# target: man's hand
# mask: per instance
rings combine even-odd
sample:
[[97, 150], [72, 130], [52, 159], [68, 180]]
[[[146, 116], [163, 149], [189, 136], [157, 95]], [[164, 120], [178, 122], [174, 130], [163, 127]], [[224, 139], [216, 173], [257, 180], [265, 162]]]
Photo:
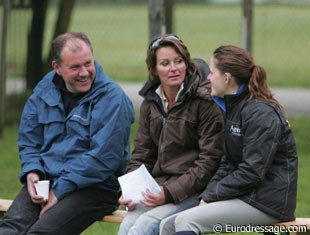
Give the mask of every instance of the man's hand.
[[38, 196], [34, 184], [38, 182], [39, 180], [39, 175], [36, 173], [28, 173], [27, 176], [27, 186], [28, 192], [31, 198], [33, 203], [37, 204], [41, 204], [44, 203], [43, 197], [39, 195]]
[[150, 207], [154, 207], [159, 206], [165, 204], [165, 196], [163, 188], [161, 186], [161, 192], [157, 194], [155, 194], [151, 193], [148, 189], [146, 192], [142, 193], [145, 199], [146, 200], [141, 200], [141, 201], [145, 206]]
[[135, 209], [135, 207], [139, 204], [137, 203], [132, 202], [132, 200], [126, 200], [121, 196], [118, 201], [119, 201], [120, 205], [125, 208], [127, 209], [125, 210], [131, 211]]
[[49, 209], [55, 205], [58, 201], [58, 200], [52, 190], [49, 193], [49, 197], [48, 201], [45, 201], [42, 196], [38, 195], [37, 194], [34, 184], [38, 182], [40, 179], [39, 180], [39, 175], [36, 173], [29, 173], [27, 176], [27, 186], [28, 192], [31, 198], [33, 203], [37, 204], [41, 204], [42, 208], [40, 215], [41, 216]]
[[47, 202], [48, 203], [42, 204], [42, 209], [40, 213], [40, 217], [49, 209], [54, 206], [54, 205], [58, 203], [58, 199], [57, 198], [53, 192], [54, 191], [50, 191], [49, 194], [49, 198]]

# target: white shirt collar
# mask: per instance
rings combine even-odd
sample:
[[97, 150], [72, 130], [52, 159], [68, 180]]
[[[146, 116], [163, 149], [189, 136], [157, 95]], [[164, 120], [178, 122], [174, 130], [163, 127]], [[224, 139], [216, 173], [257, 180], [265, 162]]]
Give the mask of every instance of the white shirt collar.
[[[162, 87], [162, 85], [160, 85], [156, 90], [156, 92], [159, 96], [161, 99], [163, 107], [165, 112], [168, 112], [168, 101], [164, 93], [164, 91]], [[184, 84], [182, 83], [180, 88], [175, 98], [175, 102], [177, 102], [178, 98], [179, 98], [180, 94], [184, 88]]]

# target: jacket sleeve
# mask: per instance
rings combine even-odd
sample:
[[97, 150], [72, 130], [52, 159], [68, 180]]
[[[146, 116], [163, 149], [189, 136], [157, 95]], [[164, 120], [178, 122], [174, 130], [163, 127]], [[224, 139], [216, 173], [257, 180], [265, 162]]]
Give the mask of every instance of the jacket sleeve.
[[134, 148], [131, 159], [127, 167], [127, 171], [130, 172], [138, 168], [143, 164], [145, 165], [149, 172], [152, 172], [154, 165], [157, 160], [158, 150], [157, 146], [152, 139], [150, 134], [149, 101], [144, 100], [141, 105], [140, 109], [139, 124], [138, 130], [136, 136], [134, 140]]
[[61, 199], [70, 193], [80, 188], [86, 187], [90, 185], [102, 183], [107, 180], [112, 176], [117, 175], [117, 171], [130, 159], [126, 159], [129, 155], [129, 138], [131, 125], [134, 120], [134, 115], [132, 103], [124, 93], [118, 89], [112, 89], [92, 104], [91, 121], [89, 129], [90, 137], [89, 150], [69, 163], [63, 171], [60, 177], [53, 183], [53, 190], [57, 198]]
[[24, 183], [26, 182], [26, 177], [27, 173], [32, 172], [36, 172], [41, 175], [42, 178], [44, 178], [45, 174], [41, 159], [41, 148], [43, 144], [43, 127], [38, 121], [36, 100], [36, 96], [32, 95], [27, 101], [24, 108], [21, 118], [18, 134], [18, 142], [19, 152], [21, 163], [21, 170], [19, 176], [21, 182]]
[[194, 165], [190, 168], [176, 180], [164, 185], [172, 197], [175, 203], [182, 201], [190, 196], [201, 193], [215, 173], [218, 167], [222, 155], [224, 151], [224, 126], [222, 113], [216, 104], [212, 101], [208, 101], [204, 102], [201, 102], [199, 110], [197, 115], [199, 115], [198, 132], [199, 140], [198, 138], [199, 152], [197, 160], [195, 160]]
[[243, 120], [242, 124], [243, 146], [241, 160], [236, 169], [230, 170], [226, 177], [219, 177], [218, 180], [209, 185], [208, 186], [203, 195], [203, 200], [209, 202], [232, 199], [246, 194], [250, 192], [262, 182], [275, 156], [275, 151], [276, 151], [281, 130], [280, 120], [277, 114], [272, 107], [261, 102], [256, 102], [246, 109], [248, 111], [243, 111], [241, 115]]
[[228, 163], [226, 159], [226, 155], [223, 155], [221, 158], [220, 162], [219, 167], [216, 172], [214, 176], [211, 179], [208, 184], [206, 189], [205, 189], [201, 195], [201, 198], [204, 200], [206, 194], [208, 194], [208, 191], [216, 186], [217, 183], [225, 177], [226, 177], [229, 172], [229, 167]]

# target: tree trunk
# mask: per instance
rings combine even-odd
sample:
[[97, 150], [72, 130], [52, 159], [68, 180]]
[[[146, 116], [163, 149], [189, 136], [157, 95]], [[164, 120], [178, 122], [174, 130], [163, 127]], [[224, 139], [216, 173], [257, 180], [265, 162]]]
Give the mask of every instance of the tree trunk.
[[29, 31], [28, 38], [27, 54], [26, 69], [26, 89], [33, 89], [40, 80], [42, 76], [42, 55], [43, 45], [44, 29], [47, 9], [49, 0], [32, 0], [31, 2], [33, 14], [32, 17], [31, 27]]
[[[64, 0], [59, 2], [58, 10], [59, 14], [58, 15], [52, 40], [61, 34], [62, 34], [68, 31], [72, 13], [75, 4], [75, 0]], [[44, 72], [48, 72], [51, 68], [52, 57], [51, 54], [51, 50], [50, 50], [47, 58], [44, 65]]]
[[242, 23], [243, 23], [242, 27], [241, 46], [242, 47], [249, 52], [252, 52], [252, 47], [253, 29], [253, 0], [243, 0], [243, 19]]
[[149, 0], [149, 7], [148, 11], [149, 19], [149, 37], [150, 41], [154, 38], [159, 36], [163, 33], [165, 32], [164, 25], [164, 15], [163, 4], [163, 0]]
[[166, 29], [166, 33], [168, 33], [172, 34], [173, 32], [173, 10], [174, 0], [164, 0], [165, 6], [164, 4], [165, 12], [165, 21]]
[[10, 5], [10, 4], [9, 0], [0, 0], [0, 137], [2, 137], [4, 129], [5, 109], [6, 87], [6, 43], [8, 24]]

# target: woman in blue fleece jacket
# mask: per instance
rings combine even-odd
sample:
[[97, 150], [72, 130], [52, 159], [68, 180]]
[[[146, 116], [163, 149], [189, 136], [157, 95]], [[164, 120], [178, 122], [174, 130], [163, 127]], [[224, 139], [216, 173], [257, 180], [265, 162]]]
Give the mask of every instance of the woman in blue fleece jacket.
[[[119, 86], [106, 76], [101, 66], [94, 61], [91, 44], [87, 36], [82, 33], [67, 33], [56, 38], [52, 43], [53, 55], [53, 66], [54, 70], [47, 74], [39, 83], [25, 105], [20, 124], [18, 139], [21, 163], [20, 181], [25, 185], [0, 223], [0, 234], [79, 234], [86, 228], [101, 217], [114, 211], [118, 207], [119, 186], [117, 177], [123, 174], [130, 156], [129, 141], [130, 127], [134, 119], [134, 115], [132, 103]], [[42, 197], [36, 194], [34, 183], [44, 179], [49, 179], [51, 188], [48, 201], [44, 201]]]

